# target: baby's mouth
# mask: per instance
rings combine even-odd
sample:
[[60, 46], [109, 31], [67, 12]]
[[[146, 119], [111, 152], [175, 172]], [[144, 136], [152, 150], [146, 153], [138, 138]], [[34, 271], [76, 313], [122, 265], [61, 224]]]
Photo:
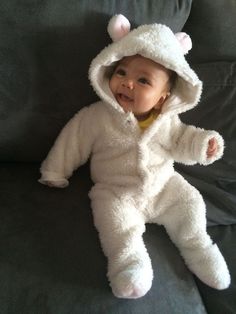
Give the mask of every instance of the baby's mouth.
[[127, 102], [131, 102], [134, 100], [132, 98], [124, 94], [120, 93], [118, 93], [117, 96], [118, 100], [124, 101]]

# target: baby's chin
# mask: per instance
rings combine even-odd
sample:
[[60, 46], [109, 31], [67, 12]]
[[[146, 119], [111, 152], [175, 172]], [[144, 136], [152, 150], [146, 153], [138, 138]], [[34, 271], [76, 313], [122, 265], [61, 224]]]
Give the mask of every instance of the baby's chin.
[[124, 102], [126, 101], [121, 101], [121, 100], [116, 98], [117, 101], [120, 106], [124, 111], [125, 112], [127, 113], [130, 112], [134, 111], [132, 109], [132, 104], [130, 103]]
[[151, 111], [144, 113], [137, 113], [139, 114], [134, 113], [134, 115], [138, 121], [142, 121], [147, 119], [150, 115]]
[[137, 112], [133, 111], [133, 101], [131, 98], [125, 97], [121, 94], [118, 94], [115, 96], [116, 100], [120, 106], [124, 111], [126, 113], [133, 113], [137, 120], [141, 121], [146, 119], [149, 117], [151, 110], [147, 112]]

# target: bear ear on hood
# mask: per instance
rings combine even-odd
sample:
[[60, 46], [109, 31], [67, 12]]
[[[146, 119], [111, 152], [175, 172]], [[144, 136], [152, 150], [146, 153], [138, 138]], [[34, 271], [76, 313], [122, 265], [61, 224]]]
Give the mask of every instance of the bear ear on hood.
[[175, 36], [179, 43], [182, 49], [184, 55], [186, 55], [189, 51], [190, 50], [192, 49], [192, 43], [191, 39], [189, 35], [183, 32], [178, 32], [180, 33], [176, 33]]
[[[110, 36], [113, 41], [114, 42], [118, 41], [125, 36], [130, 32], [130, 23], [127, 18], [123, 15], [122, 14], [118, 14], [113, 16], [110, 20], [108, 24], [107, 30]], [[175, 34], [175, 36], [179, 43], [182, 49], [184, 55], [187, 54], [192, 47], [192, 43], [191, 39], [189, 35], [183, 32], [180, 32]]]
[[107, 29], [110, 36], [114, 43], [115, 42], [117, 41], [128, 34], [130, 30], [130, 23], [126, 17], [121, 14], [119, 14], [112, 17], [109, 22], [108, 25]]

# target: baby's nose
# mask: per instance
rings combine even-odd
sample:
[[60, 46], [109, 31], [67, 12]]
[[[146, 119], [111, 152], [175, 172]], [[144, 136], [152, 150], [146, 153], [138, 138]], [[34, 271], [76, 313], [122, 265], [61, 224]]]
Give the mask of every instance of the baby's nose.
[[127, 79], [129, 78], [125, 79], [122, 83], [123, 86], [127, 88], [132, 89], [134, 88], [134, 81], [131, 79]]

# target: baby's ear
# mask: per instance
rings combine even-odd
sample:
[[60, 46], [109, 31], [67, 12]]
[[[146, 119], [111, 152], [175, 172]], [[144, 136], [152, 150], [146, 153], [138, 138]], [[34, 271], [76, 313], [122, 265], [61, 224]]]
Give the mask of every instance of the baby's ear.
[[192, 41], [189, 35], [183, 32], [178, 32], [180, 33], [176, 33], [175, 36], [179, 42], [181, 47], [184, 54], [184, 55], [188, 53], [192, 48]]
[[110, 36], [113, 41], [115, 42], [119, 40], [128, 34], [130, 30], [130, 24], [127, 18], [124, 16], [120, 14], [112, 17], [109, 22], [107, 29]]

